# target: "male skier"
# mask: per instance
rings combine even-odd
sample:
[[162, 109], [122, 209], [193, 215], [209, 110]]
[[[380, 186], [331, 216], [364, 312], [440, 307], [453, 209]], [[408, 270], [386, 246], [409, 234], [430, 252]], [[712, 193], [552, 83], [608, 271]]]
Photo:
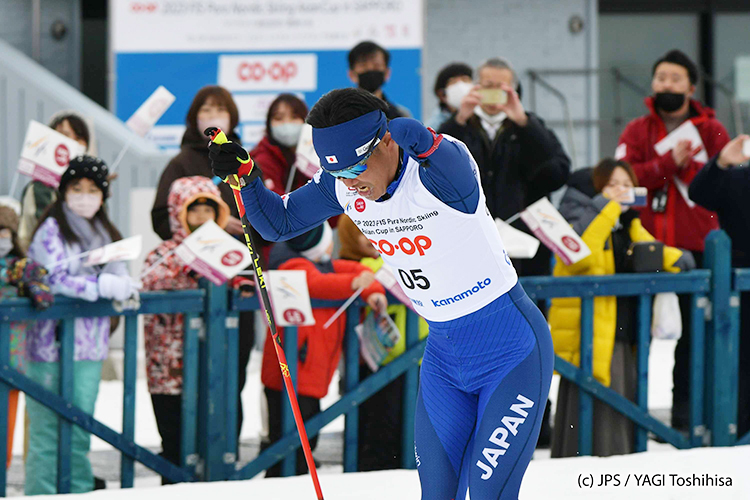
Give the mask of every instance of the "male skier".
[[[415, 451], [424, 500], [517, 499], [521, 482], [537, 441], [553, 370], [553, 351], [550, 333], [544, 317], [524, 292], [486, 206], [477, 166], [463, 142], [437, 134], [410, 118], [385, 119], [386, 103], [359, 88], [336, 89], [322, 96], [306, 118], [313, 129], [313, 144], [323, 166], [308, 184], [282, 197], [267, 189], [247, 152], [236, 143], [208, 144], [214, 173], [222, 178], [238, 174], [247, 221], [268, 241], [291, 239], [337, 214], [346, 213], [380, 252], [420, 315], [428, 321], [430, 333], [422, 362], [416, 416]], [[508, 107], [519, 103], [517, 93], [508, 86]]]

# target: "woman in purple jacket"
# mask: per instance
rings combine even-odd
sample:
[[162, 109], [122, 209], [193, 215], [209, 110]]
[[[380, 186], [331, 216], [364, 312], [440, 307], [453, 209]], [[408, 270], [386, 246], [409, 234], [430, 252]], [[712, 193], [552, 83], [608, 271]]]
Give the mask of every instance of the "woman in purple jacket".
[[[108, 168], [101, 159], [85, 156], [72, 159], [59, 183], [57, 199], [42, 217], [35, 231], [28, 253], [29, 257], [47, 268], [51, 291], [55, 294], [92, 301], [102, 298], [124, 301], [137, 294], [137, 289], [129, 276], [124, 262], [111, 262], [102, 266], [86, 266], [78, 255], [121, 239], [121, 235], [108, 218], [104, 204], [108, 194]], [[107, 356], [111, 322], [108, 317], [75, 318], [74, 404], [86, 413], [93, 414], [102, 368], [102, 362]], [[27, 495], [56, 493], [57, 471], [58, 418], [51, 410], [30, 398], [26, 400], [29, 419], [29, 441], [24, 490]], [[49, 391], [59, 392], [59, 336], [57, 320], [42, 320], [35, 323], [27, 333], [27, 375]], [[90, 492], [95, 484], [87, 455], [90, 447], [90, 435], [75, 425], [72, 432], [71, 493]]]

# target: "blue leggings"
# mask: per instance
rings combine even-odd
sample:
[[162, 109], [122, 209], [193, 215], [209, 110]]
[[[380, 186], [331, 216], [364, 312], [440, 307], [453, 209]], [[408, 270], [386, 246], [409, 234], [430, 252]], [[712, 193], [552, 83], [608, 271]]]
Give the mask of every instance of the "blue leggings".
[[449, 322], [430, 323], [430, 333], [421, 369], [419, 393], [416, 412], [415, 454], [424, 500], [458, 500], [517, 499], [522, 479], [535, 448], [551, 382], [554, 358], [551, 337], [545, 318], [518, 283], [512, 290], [475, 313]]

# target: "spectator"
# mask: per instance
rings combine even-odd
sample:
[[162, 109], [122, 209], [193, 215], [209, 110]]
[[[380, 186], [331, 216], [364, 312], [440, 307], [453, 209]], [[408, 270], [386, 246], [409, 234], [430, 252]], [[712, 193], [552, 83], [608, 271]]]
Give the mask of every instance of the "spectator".
[[[206, 86], [199, 90], [191, 104], [186, 117], [186, 130], [182, 139], [180, 153], [171, 160], [161, 175], [157, 189], [156, 198], [151, 212], [153, 229], [165, 241], [172, 238], [170, 223], [168, 200], [171, 185], [177, 179], [197, 175], [213, 178], [206, 146], [207, 141], [203, 131], [212, 126], [221, 128], [232, 142], [239, 142], [239, 138], [234, 131], [240, 121], [237, 107], [230, 93], [221, 86]], [[243, 235], [243, 230], [239, 219], [231, 187], [220, 183], [219, 188], [222, 198], [230, 209], [231, 216], [225, 230], [234, 235]]]
[[[0, 300], [21, 296], [27, 296], [32, 298], [32, 302], [38, 309], [42, 309], [51, 304], [53, 298], [46, 283], [46, 270], [31, 260], [26, 258], [18, 242], [17, 232], [19, 220], [15, 210], [5, 206], [0, 206]], [[28, 322], [10, 322], [10, 353], [11, 367], [22, 373], [25, 371], [25, 352], [26, 332], [29, 326]], [[7, 467], [9, 467], [12, 459], [13, 439], [16, 420], [19, 390], [11, 389], [9, 393], [8, 417], [7, 454]]]
[[[693, 157], [702, 147], [709, 157], [717, 155], [729, 140], [728, 134], [711, 109], [704, 107], [693, 97], [698, 77], [698, 68], [685, 54], [673, 49], [654, 63], [652, 70], [652, 89], [655, 94], [644, 101], [650, 113], [629, 123], [620, 137], [617, 155], [632, 165], [640, 184], [649, 190], [648, 204], [641, 212], [644, 228], [666, 244], [691, 251], [698, 266], [702, 266], [704, 239], [711, 230], [719, 228], [716, 215], [688, 199], [687, 187], [703, 165]], [[680, 296], [683, 332], [675, 351], [672, 426], [685, 431], [688, 426], [688, 405], [690, 389], [689, 363], [691, 330], [690, 311], [691, 296]], [[688, 119], [693, 123], [701, 136], [702, 144], [692, 144], [688, 141], [680, 141], [671, 151], [659, 156], [653, 146]]]
[[[342, 260], [331, 260], [333, 245], [332, 231], [326, 222], [312, 230], [285, 242], [275, 245], [271, 252], [270, 267], [285, 270], [302, 270], [306, 272], [310, 296], [314, 299], [345, 300], [360, 287], [365, 287], [362, 296], [377, 311], [385, 311], [387, 304], [383, 289], [369, 269], [358, 263]], [[298, 327], [298, 399], [303, 419], [308, 419], [320, 412], [320, 399], [325, 396], [339, 361], [346, 325], [346, 317], [342, 315], [326, 329], [322, 326], [335, 314], [336, 308], [314, 309], [315, 325]], [[269, 330], [264, 349], [261, 377], [267, 402], [269, 437], [260, 444], [262, 451], [282, 437], [281, 420], [281, 408], [284, 403], [283, 382]], [[308, 470], [301, 448], [296, 456], [296, 474], [305, 474]], [[266, 477], [276, 477], [280, 475], [280, 464], [267, 469]], [[317, 437], [309, 440], [313, 450], [317, 443]], [[279, 336], [283, 339], [284, 331], [279, 327]], [[285, 346], [287, 351], [293, 347]]]
[[[207, 139], [203, 133], [206, 128], [213, 126], [221, 128], [230, 140], [239, 143], [239, 138], [234, 131], [239, 121], [239, 116], [237, 107], [230, 93], [221, 86], [206, 86], [199, 90], [191, 104], [186, 117], [186, 130], [182, 138], [181, 151], [169, 162], [161, 176], [157, 189], [155, 201], [151, 212], [153, 229], [165, 242], [173, 237], [170, 227], [168, 197], [172, 183], [179, 178], [199, 175], [212, 180], [213, 176], [208, 156]], [[246, 381], [246, 374], [255, 337], [254, 314], [252, 310], [239, 313], [239, 331], [238, 390], [241, 395]], [[229, 208], [231, 214], [225, 229], [228, 233], [239, 237], [244, 235], [232, 190], [228, 185], [221, 183], [217, 186], [223, 200]], [[238, 421], [241, 426], [244, 411], [238, 394]], [[266, 243], [254, 232], [255, 240], [261, 247], [261, 251], [267, 255], [267, 250], [262, 250]]]
[[411, 116], [410, 111], [404, 107], [391, 102], [383, 92], [382, 87], [390, 78], [391, 74], [390, 65], [390, 54], [386, 49], [371, 41], [363, 41], [356, 45], [348, 54], [349, 69], [348, 74], [351, 81], [359, 87], [373, 94], [388, 104], [386, 115], [388, 119]]
[[[743, 153], [743, 143], [750, 140], [750, 135], [741, 135], [730, 142], [697, 173], [690, 185], [689, 192], [690, 199], [707, 209], [717, 212], [720, 224], [732, 240], [732, 266], [739, 268], [750, 268], [750, 205], [747, 200], [747, 196], [750, 191], [750, 168], [736, 168], [741, 164], [747, 164], [750, 158]], [[739, 354], [739, 366], [737, 436], [742, 436], [750, 430], [750, 292], [742, 292], [741, 297]]]
[[[148, 270], [160, 260], [160, 264], [143, 277], [143, 290], [181, 290], [197, 288], [199, 276], [187, 268], [185, 264], [173, 251], [181, 244], [182, 240], [208, 220], [214, 220], [220, 227], [225, 227], [230, 213], [217, 188], [210, 179], [200, 176], [179, 178], [172, 184], [168, 200], [172, 239], [163, 242], [147, 256], [144, 265]], [[158, 429], [162, 440], [162, 456], [178, 466], [181, 461], [180, 445], [181, 441], [182, 387], [184, 314], [160, 314], [148, 316], [144, 326], [147, 378]], [[161, 484], [171, 484], [163, 476]]]
[[[440, 127], [439, 132], [453, 136], [466, 144], [479, 167], [488, 209], [493, 217], [505, 220], [523, 210], [530, 204], [562, 187], [568, 179], [571, 164], [554, 134], [539, 117], [525, 110], [520, 100], [517, 77], [509, 62], [500, 58], [493, 58], [484, 62], [478, 69], [479, 84], [470, 92], [464, 96], [457, 112]], [[534, 259], [515, 259], [514, 264], [520, 276], [549, 275], [552, 252], [541, 246]], [[480, 92], [484, 89], [501, 89], [507, 93], [507, 104], [483, 103]], [[522, 221], [512, 224], [519, 229], [529, 232]]]
[[427, 122], [426, 125], [436, 130], [456, 112], [460, 106], [462, 98], [473, 88], [473, 72], [470, 66], [463, 63], [453, 63], [444, 67], [437, 75], [434, 87], [434, 93], [438, 100], [439, 106]]
[[[572, 226], [591, 250], [591, 255], [574, 264], [566, 266], [556, 257], [554, 276], [595, 275], [609, 275], [629, 271], [626, 256], [632, 242], [652, 241], [653, 237], [643, 228], [635, 210], [621, 204], [630, 189], [638, 184], [635, 173], [627, 162], [605, 159], [596, 166], [588, 179], [576, 176], [581, 183], [569, 185], [560, 206], [560, 212]], [[637, 383], [637, 360], [634, 349], [637, 337], [637, 297], [595, 297], [594, 305], [593, 375], [599, 382], [634, 402]], [[607, 405], [594, 399], [593, 456], [608, 456], [633, 452], [634, 435], [632, 422]], [[578, 366], [580, 359], [580, 298], [557, 298], [552, 300], [549, 319], [556, 354], [565, 360]], [[551, 454], [553, 458], [576, 456], [578, 452], [578, 388], [571, 382], [562, 378], [559, 388], [552, 442]], [[679, 272], [676, 264], [682, 253], [675, 248], [665, 247], [663, 259], [664, 271]], [[583, 193], [592, 192], [598, 193], [593, 198]]]
[[[22, 212], [19, 227], [19, 242], [22, 249], [27, 249], [31, 241], [32, 235], [37, 226], [38, 221], [56, 198], [56, 189], [34, 179], [26, 185], [21, 195], [22, 205]], [[49, 127], [84, 146], [87, 154], [95, 155], [94, 142], [92, 136], [93, 130], [88, 127], [85, 120], [77, 113], [70, 111], [64, 111], [53, 116], [49, 123]]]
[[[295, 152], [307, 113], [307, 106], [302, 100], [291, 94], [280, 94], [271, 104], [268, 111], [266, 121], [266, 134], [251, 152], [255, 162], [259, 164], [263, 170], [265, 183], [268, 188], [281, 195], [285, 194], [290, 172], [297, 172], [291, 168], [295, 161]], [[307, 181], [298, 175], [290, 189], [295, 189]]]
[[[91, 301], [101, 298], [125, 301], [138, 293], [124, 262], [110, 262], [103, 266], [85, 267], [77, 255], [121, 239], [120, 233], [109, 220], [104, 205], [109, 193], [108, 168], [101, 159], [85, 156], [73, 158], [61, 178], [56, 199], [41, 219], [32, 239], [28, 256], [49, 270], [49, 284], [53, 293]], [[57, 493], [57, 476], [58, 416], [34, 399], [26, 399], [29, 421], [29, 444], [26, 465], [25, 493], [29, 495]], [[75, 320], [74, 404], [89, 415], [93, 413], [97, 396], [103, 361], [107, 357], [110, 328], [109, 317], [79, 318]], [[27, 333], [27, 376], [55, 394], [59, 391], [59, 359], [57, 322], [53, 320], [39, 320], [30, 328]], [[87, 454], [90, 447], [90, 435], [78, 426], [72, 429], [71, 493], [90, 492], [95, 485]]]

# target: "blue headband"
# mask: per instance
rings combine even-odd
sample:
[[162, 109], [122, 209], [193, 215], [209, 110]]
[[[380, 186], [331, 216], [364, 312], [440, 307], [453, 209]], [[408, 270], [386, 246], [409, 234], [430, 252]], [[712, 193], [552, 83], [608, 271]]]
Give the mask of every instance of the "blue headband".
[[381, 110], [376, 110], [351, 120], [334, 126], [323, 128], [313, 128], [313, 146], [320, 159], [321, 165], [324, 170], [331, 171], [343, 170], [356, 164], [365, 158], [368, 153], [374, 149], [387, 131], [387, 118]]

